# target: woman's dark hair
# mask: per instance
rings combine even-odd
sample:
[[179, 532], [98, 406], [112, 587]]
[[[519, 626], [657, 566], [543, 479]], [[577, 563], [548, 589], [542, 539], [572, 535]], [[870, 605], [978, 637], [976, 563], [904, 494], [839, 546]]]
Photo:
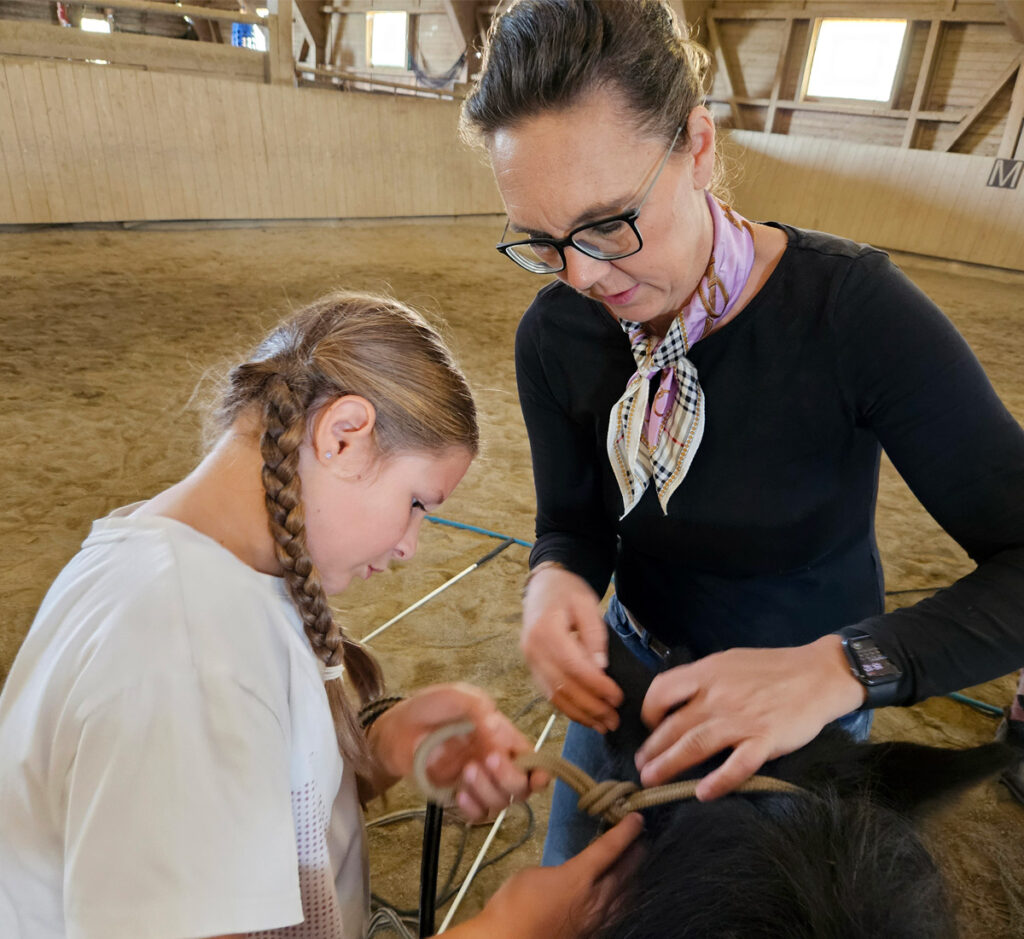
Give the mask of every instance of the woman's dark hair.
[[482, 75], [461, 109], [461, 131], [468, 142], [489, 144], [493, 134], [544, 112], [568, 108], [592, 92], [599, 90], [618, 95], [636, 118], [639, 131], [670, 141], [681, 124], [685, 128], [675, 148], [683, 151], [689, 146], [685, 120], [695, 106], [702, 104], [707, 93], [710, 59], [705, 49], [689, 38], [686, 28], [680, 25], [670, 7], [660, 0], [518, 0], [492, 22], [485, 49]]

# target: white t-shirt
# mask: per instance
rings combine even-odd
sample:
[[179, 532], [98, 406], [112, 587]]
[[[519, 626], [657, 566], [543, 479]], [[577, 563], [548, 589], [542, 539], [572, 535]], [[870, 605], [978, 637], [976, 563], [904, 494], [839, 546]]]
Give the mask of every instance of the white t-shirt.
[[363, 936], [369, 902], [365, 842], [353, 771], [340, 758], [321, 675], [282, 580], [251, 569], [216, 542], [181, 523], [162, 517], [131, 517], [132, 505], [94, 523], [91, 535], [51, 587], [16, 658], [0, 699], [0, 936], [4, 939], [184, 939], [229, 933], [346, 939]]

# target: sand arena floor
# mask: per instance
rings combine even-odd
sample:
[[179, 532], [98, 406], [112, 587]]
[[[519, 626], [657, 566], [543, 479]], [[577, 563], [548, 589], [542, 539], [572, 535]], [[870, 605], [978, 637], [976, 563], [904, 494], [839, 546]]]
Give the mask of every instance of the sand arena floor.
[[[390, 291], [448, 324], [448, 335], [475, 388], [482, 411], [485, 451], [444, 509], [445, 516], [528, 540], [532, 537], [532, 487], [528, 448], [516, 401], [512, 356], [513, 326], [539, 284], [490, 250], [502, 225], [492, 218], [462, 221], [261, 228], [132, 230], [59, 229], [0, 234], [0, 391], [5, 442], [0, 459], [5, 497], [0, 519], [4, 558], [0, 571], [0, 682], [49, 583], [85, 536], [91, 520], [122, 504], [145, 498], [186, 474], [201, 452], [200, 428], [211, 375], [250, 345], [280, 314], [334, 287]], [[518, 651], [519, 591], [528, 551], [515, 545], [379, 637], [373, 644], [395, 689], [409, 689], [436, 680], [463, 679], [485, 686], [528, 735], [537, 736], [551, 710], [535, 693]], [[995, 783], [973, 791], [929, 824], [927, 834], [953, 887], [965, 936], [991, 939], [1024, 935], [1024, 811]], [[904, 257], [908, 273], [946, 310], [973, 346], [1017, 420], [1024, 420], [1024, 276], [960, 269]], [[895, 603], [913, 602], [971, 569], [969, 560], [923, 511], [890, 467], [884, 466], [877, 525], [890, 589]], [[350, 632], [361, 637], [489, 551], [497, 543], [480, 535], [426, 525], [417, 558], [403, 569], [355, 585], [335, 602]], [[995, 721], [943, 698], [908, 709], [879, 712], [873, 739], [899, 738], [964, 747], [991, 739]], [[416, 905], [420, 829], [413, 822], [372, 832], [373, 889], [399, 905]], [[511, 870], [538, 861], [540, 835], [481, 875], [458, 917], [471, 913]], [[1002, 707], [1014, 687], [1010, 676], [969, 692]], [[523, 833], [526, 818], [518, 811], [496, 841], [495, 852]], [[413, 795], [400, 789], [370, 815], [416, 804]], [[534, 797], [540, 832], [546, 821], [546, 799]], [[557, 747], [565, 725], [560, 719], [551, 738]], [[446, 835], [446, 857], [454, 851], [455, 831]], [[472, 831], [470, 856], [485, 833]]]

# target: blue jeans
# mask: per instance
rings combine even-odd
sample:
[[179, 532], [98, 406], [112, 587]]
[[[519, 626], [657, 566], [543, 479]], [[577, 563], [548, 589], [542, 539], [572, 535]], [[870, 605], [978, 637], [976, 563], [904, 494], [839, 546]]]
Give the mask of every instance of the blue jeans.
[[[589, 844], [600, 830], [600, 821], [577, 810], [578, 797], [571, 787], [557, 780], [554, 789], [542, 860], [543, 867], [557, 865], [575, 855]], [[570, 720], [561, 755], [594, 777], [602, 771], [606, 759], [602, 735], [585, 726]], [[663, 665], [661, 660], [649, 647], [649, 637], [637, 634], [627, 622], [623, 608], [614, 595], [605, 617], [606, 622], [622, 639], [626, 646], [641, 662], [659, 670]], [[867, 739], [873, 719], [873, 711], [854, 711], [835, 722], [856, 740], [862, 741]]]

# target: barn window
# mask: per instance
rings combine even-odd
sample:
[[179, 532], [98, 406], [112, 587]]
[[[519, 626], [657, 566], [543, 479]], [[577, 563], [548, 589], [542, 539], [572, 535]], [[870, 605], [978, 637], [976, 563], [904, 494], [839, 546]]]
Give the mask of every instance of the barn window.
[[366, 13], [366, 27], [367, 57], [370, 67], [392, 67], [404, 69], [408, 68], [408, 14], [404, 12], [373, 12]]
[[80, 25], [83, 31], [95, 33], [111, 33], [111, 26], [109, 22], [106, 18], [92, 17], [87, 17], [83, 16]]
[[260, 52], [266, 52], [268, 47], [267, 37], [262, 28], [254, 24], [233, 23], [231, 30], [231, 45], [236, 47], [249, 49]]
[[805, 96], [817, 98], [838, 98], [888, 102], [892, 98], [895, 79], [902, 56], [908, 21], [891, 19], [818, 19], [811, 49]]

